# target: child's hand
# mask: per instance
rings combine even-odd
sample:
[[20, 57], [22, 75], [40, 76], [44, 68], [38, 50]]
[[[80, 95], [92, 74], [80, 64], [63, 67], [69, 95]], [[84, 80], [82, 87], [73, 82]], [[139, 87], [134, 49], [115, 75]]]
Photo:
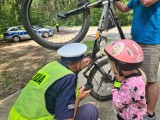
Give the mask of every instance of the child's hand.
[[115, 76], [114, 76], [116, 80], [116, 81], [121, 82], [122, 82], [124, 77], [119, 75], [118, 73], [115, 73]]

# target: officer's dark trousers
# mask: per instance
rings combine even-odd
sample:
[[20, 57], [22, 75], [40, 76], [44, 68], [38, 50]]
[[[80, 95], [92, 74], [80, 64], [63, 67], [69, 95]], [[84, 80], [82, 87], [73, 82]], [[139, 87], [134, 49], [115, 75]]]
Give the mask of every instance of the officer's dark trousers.
[[56, 26], [57, 32], [59, 32], [59, 26]]
[[76, 115], [76, 120], [98, 120], [98, 111], [96, 107], [94, 105], [90, 104], [84, 104], [86, 105], [81, 105], [83, 106], [79, 107]]

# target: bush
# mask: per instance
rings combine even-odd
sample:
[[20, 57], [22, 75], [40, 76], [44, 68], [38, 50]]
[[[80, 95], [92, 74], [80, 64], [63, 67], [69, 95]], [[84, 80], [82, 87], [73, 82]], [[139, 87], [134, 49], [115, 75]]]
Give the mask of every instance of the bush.
[[125, 14], [121, 12], [117, 12], [118, 19], [122, 27], [123, 26], [130, 26], [132, 24], [132, 20], [133, 12], [132, 11], [128, 13], [125, 13]]
[[0, 40], [3, 40], [3, 36], [4, 35], [0, 34]]

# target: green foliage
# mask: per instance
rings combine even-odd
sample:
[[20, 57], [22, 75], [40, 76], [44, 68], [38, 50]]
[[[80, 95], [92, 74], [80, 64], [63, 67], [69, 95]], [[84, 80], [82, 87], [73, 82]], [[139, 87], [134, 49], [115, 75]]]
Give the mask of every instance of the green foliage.
[[0, 40], [4, 39], [3, 38], [3, 35], [1, 33], [0, 35]]
[[[116, 9], [116, 13], [118, 17], [118, 19], [119, 21], [122, 26], [126, 26], [131, 25], [132, 21], [133, 12], [131, 11], [127, 13], [123, 13], [117, 10]], [[102, 8], [94, 8], [96, 9], [91, 9], [91, 25], [96, 26], [97, 26], [101, 16], [102, 10]], [[124, 3], [127, 4], [128, 2], [128, 0], [120, 0]], [[92, 0], [90, 1], [94, 1], [96, 0]]]
[[15, 0], [18, 2], [16, 2], [12, 0], [5, 0], [4, 2], [0, 2], [0, 18], [1, 16], [0, 21], [0, 34], [3, 33], [5, 28], [11, 26], [13, 26], [21, 24], [20, 13], [20, 7], [21, 3], [17, 1], [22, 1], [20, 0]]
[[[117, 10], [116, 11], [117, 15], [119, 19], [120, 24], [123, 26], [127, 26], [132, 24], [132, 21], [133, 11], [129, 11], [128, 13], [123, 13]], [[129, 1], [127, 0], [121, 0], [121, 2], [126, 4], [127, 5]]]
[[125, 13], [125, 14], [121, 12], [117, 12], [118, 19], [121, 25], [123, 26], [127, 26], [131, 25], [132, 21], [133, 12], [131, 11], [132, 12]]
[[99, 21], [101, 16], [102, 10], [102, 8], [93, 8], [95, 9], [91, 9], [91, 15], [90, 13], [91, 17], [91, 25], [94, 26], [98, 26]]
[[87, 45], [87, 50], [86, 54], [89, 53], [91, 53], [93, 49], [94, 41], [95, 40], [89, 41], [85, 40], [87, 41], [82, 42]]
[[[75, 9], [78, 3], [78, 0], [32, 0], [30, 15], [31, 15], [31, 20], [34, 25], [45, 26], [49, 25], [50, 26], [55, 26], [56, 21], [57, 19], [56, 14], [57, 16], [57, 12], [63, 14], [61, 13], [66, 13], [67, 11]], [[0, 33], [1, 35], [4, 31], [5, 27], [13, 26], [22, 24], [21, 19], [21, 12], [20, 14], [21, 2], [23, 0], [2, 0], [4, 1], [0, 1]], [[60, 25], [63, 26], [78, 26], [82, 25], [83, 19], [83, 14], [79, 14], [81, 15], [76, 15], [69, 18], [70, 19], [65, 19], [60, 22]], [[92, 27], [93, 26], [97, 26], [99, 22], [101, 16], [102, 10], [102, 8], [94, 8], [90, 10], [91, 19], [90, 19]], [[131, 25], [132, 17], [132, 12], [125, 14], [118, 12], [118, 17], [121, 24], [123, 26]], [[90, 0], [90, 2], [94, 2], [98, 0]], [[123, 0], [124, 3], [127, 3], [127, 0]]]

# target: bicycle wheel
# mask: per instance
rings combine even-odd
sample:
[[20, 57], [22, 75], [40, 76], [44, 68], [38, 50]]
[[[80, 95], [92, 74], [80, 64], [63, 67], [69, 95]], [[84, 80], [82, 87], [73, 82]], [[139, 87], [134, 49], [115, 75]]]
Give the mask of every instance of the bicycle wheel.
[[112, 86], [112, 82], [114, 77], [112, 76], [114, 76], [112, 71], [111, 70], [111, 64], [110, 66], [109, 61], [108, 59], [104, 59], [97, 64], [101, 70], [105, 72], [105, 74], [109, 77], [107, 77], [100, 72], [97, 68], [98, 67], [94, 67], [89, 76], [88, 82], [93, 84], [94, 87], [93, 88], [91, 91], [90, 95], [97, 100], [101, 101], [105, 101], [113, 99], [112, 98], [111, 92]]
[[[34, 40], [39, 44], [44, 47], [50, 49], [57, 49], [65, 44], [71, 43], [74, 42], [80, 42], [85, 36], [89, 28], [89, 23], [90, 25], [89, 19], [90, 15], [89, 14], [89, 10], [86, 10], [82, 11], [70, 16], [63, 19], [61, 19], [56, 15], [63, 15], [69, 11], [74, 9], [77, 7], [78, 1], [79, 0], [46, 0], [23, 0], [22, 3], [22, 21], [24, 25], [25, 28], [33, 40]], [[34, 26], [49, 28], [49, 29], [51, 33], [53, 29], [53, 35], [52, 37], [52, 32], [49, 37], [43, 37], [39, 31], [37, 35], [37, 31], [34, 28]], [[59, 27], [59, 33], [56, 29], [56, 22], [58, 22], [60, 26]]]

